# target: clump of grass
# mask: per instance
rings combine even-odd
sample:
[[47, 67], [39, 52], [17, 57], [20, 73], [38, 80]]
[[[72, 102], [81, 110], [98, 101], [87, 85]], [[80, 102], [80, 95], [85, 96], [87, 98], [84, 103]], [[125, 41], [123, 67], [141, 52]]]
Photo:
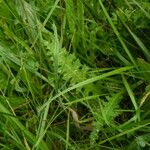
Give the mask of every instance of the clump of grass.
[[109, 1], [95, 0], [91, 1], [71, 0], [59, 0], [53, 1], [36, 0], [32, 1], [22, 0], [11, 1], [7, 0], [1, 0], [0, 5], [0, 107], [1, 118], [0, 123], [0, 149], [39, 149], [43, 150], [56, 149], [138, 149], [149, 149], [150, 136], [149, 131], [150, 119], [149, 103], [150, 87], [149, 72], [150, 68], [149, 41], [149, 21], [150, 2], [146, 0], [142, 1], [138, 0]]

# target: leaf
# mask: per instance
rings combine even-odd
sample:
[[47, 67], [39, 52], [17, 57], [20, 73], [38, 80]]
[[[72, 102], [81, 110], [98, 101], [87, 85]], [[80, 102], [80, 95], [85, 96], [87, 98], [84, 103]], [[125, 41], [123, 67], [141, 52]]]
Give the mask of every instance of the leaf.
[[107, 102], [105, 102], [101, 99], [99, 100], [100, 106], [101, 107], [93, 110], [93, 115], [95, 119], [93, 127], [93, 130], [90, 136], [91, 142], [91, 144], [93, 144], [97, 141], [98, 137], [98, 133], [104, 130], [103, 128], [106, 128], [103, 126], [108, 125], [106, 126], [111, 126], [115, 125], [114, 120], [119, 114], [119, 113], [115, 111], [119, 108], [119, 104], [122, 98], [122, 96], [124, 92], [124, 90], [120, 90], [122, 91], [118, 93], [109, 98]]
[[[0, 100], [0, 107], [1, 113], [3, 113], [5, 118], [7, 118], [9, 122], [15, 124], [13, 125], [17, 127], [16, 128], [20, 129], [28, 138], [32, 144], [34, 144], [36, 140], [35, 136], [28, 130], [26, 128], [18, 119], [18, 118], [13, 115], [3, 104]], [[46, 143], [42, 141], [39, 146], [41, 148], [45, 148], [43, 149], [48, 150], [48, 148], [46, 144], [44, 144]]]
[[140, 47], [143, 52], [143, 53], [149, 62], [150, 62], [150, 54], [148, 49], [147, 48], [137, 35], [131, 31], [131, 30], [127, 25], [122, 19], [119, 15], [118, 15], [120, 19], [124, 25], [127, 29], [128, 31], [136, 42], [139, 47]]
[[73, 34], [75, 30], [75, 22], [76, 18], [75, 13], [74, 7], [75, 9], [73, 0], [67, 0], [65, 1], [66, 5], [66, 14], [69, 26], [71, 33]]
[[76, 126], [79, 128], [80, 127], [79, 124], [80, 123], [79, 118], [77, 112], [70, 108], [69, 109], [70, 113], [71, 112], [73, 120], [74, 121]]
[[[61, 75], [63, 76], [63, 80], [67, 81], [66, 82], [70, 81], [70, 84], [73, 85], [76, 83], [80, 82], [85, 80], [87, 75], [88, 75], [87, 70], [88, 72], [88, 67], [85, 67], [87, 66], [81, 64], [79, 60], [79, 58], [78, 60], [74, 54], [69, 54], [66, 50], [66, 49], [62, 48], [64, 49], [59, 49], [59, 51], [57, 51], [57, 56], [58, 54], [57, 58], [59, 58], [57, 63], [58, 69], [57, 73], [59, 73], [59, 77]], [[55, 40], [54, 41], [53, 39], [51, 43], [47, 41], [44, 41], [44, 43], [48, 51], [49, 52], [47, 52], [50, 58], [51, 62], [52, 63], [54, 64], [56, 60], [55, 59], [53, 53], [53, 49], [54, 51], [53, 45], [55, 45]]]
[[140, 107], [144, 105], [143, 104], [147, 102], [149, 100], [150, 96], [150, 84], [146, 86], [145, 91], [142, 98], [141, 99], [140, 103]]
[[102, 0], [99, 0], [99, 3], [105, 15], [113, 30], [121, 44], [126, 53], [131, 61], [134, 65], [136, 67], [137, 66], [135, 61], [131, 53], [127, 47], [120, 34], [118, 30], [115, 26], [113, 22], [106, 9], [103, 4]]
[[149, 84], [150, 80], [150, 64], [143, 59], [139, 58], [138, 59], [138, 65], [140, 69], [139, 75], [140, 74]]
[[128, 67], [124, 67], [111, 71], [98, 76], [93, 77], [78, 83], [60, 92], [52, 98], [49, 98], [47, 102], [42, 105], [39, 109], [40, 112], [45, 106], [48, 106], [46, 105], [52, 102], [52, 101], [56, 99], [62, 95], [64, 95], [64, 94], [69, 92], [70, 91], [84, 86], [88, 84], [92, 83], [96, 81], [102, 80], [106, 78], [117, 74], [121, 74], [123, 72], [128, 70], [133, 69], [133, 66], [126, 66]]
[[6, 74], [1, 70], [0, 71], [0, 90], [2, 90], [6, 88], [8, 83], [8, 78]]
[[128, 150], [134, 149], [138, 149], [145, 148], [146, 150], [147, 144], [148, 142], [149, 144], [150, 140], [150, 134], [148, 133], [146, 134], [145, 134], [138, 136], [132, 141], [130, 145], [125, 148]]
[[129, 95], [133, 105], [136, 111], [138, 110], [138, 106], [133, 92], [130, 85], [129, 84], [124, 76], [122, 75], [123, 82], [127, 91]]

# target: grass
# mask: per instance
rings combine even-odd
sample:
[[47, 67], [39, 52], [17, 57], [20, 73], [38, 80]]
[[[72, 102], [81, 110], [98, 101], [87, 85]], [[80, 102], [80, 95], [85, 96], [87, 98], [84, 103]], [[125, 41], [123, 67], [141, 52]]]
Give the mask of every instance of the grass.
[[150, 1], [146, 0], [140, 1], [141, 0], [105, 1], [101, 0], [97, 1], [65, 0], [48, 1], [40, 0], [17, 0], [13, 1], [5, 0], [0, 0], [0, 112], [1, 116], [0, 123], [0, 149], [5, 150], [15, 149], [32, 150], [52, 150], [63, 149], [67, 150], [94, 149], [111, 149], [115, 150], [132, 149], [149, 149], [150, 145], [150, 103], [149, 99], [150, 91], [150, 59], [149, 44], [150, 40], [149, 35], [150, 31], [149, 24]]

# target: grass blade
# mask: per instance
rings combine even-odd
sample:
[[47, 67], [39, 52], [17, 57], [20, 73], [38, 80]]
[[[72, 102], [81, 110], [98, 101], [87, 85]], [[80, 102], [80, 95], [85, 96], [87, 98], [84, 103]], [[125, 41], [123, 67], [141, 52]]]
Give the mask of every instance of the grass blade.
[[128, 56], [131, 61], [134, 65], [136, 67], [137, 66], [135, 61], [129, 50], [126, 45], [122, 39], [120, 34], [115, 26], [112, 21], [108, 13], [101, 0], [99, 0], [99, 3], [105, 15], [113, 30], [121, 44]]
[[91, 78], [77, 84], [59, 93], [55, 96], [52, 98], [51, 98], [44, 104], [39, 108], [39, 112], [40, 111], [44, 108], [47, 106], [45, 105], [47, 105], [57, 98], [66, 93], [77, 88], [81, 87], [90, 83], [92, 83], [96, 81], [101, 80], [114, 75], [120, 74], [125, 71], [132, 69], [133, 69], [133, 66], [127, 66], [129, 67], [124, 67], [111, 71], [107, 73], [102, 74], [102, 75]]

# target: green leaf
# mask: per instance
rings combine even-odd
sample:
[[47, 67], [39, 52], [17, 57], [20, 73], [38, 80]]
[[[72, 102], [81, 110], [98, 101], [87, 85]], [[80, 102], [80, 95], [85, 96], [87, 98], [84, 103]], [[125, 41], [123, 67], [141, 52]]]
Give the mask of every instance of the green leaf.
[[138, 65], [140, 69], [139, 74], [148, 82], [150, 82], [150, 64], [143, 59], [139, 58], [138, 59]]

